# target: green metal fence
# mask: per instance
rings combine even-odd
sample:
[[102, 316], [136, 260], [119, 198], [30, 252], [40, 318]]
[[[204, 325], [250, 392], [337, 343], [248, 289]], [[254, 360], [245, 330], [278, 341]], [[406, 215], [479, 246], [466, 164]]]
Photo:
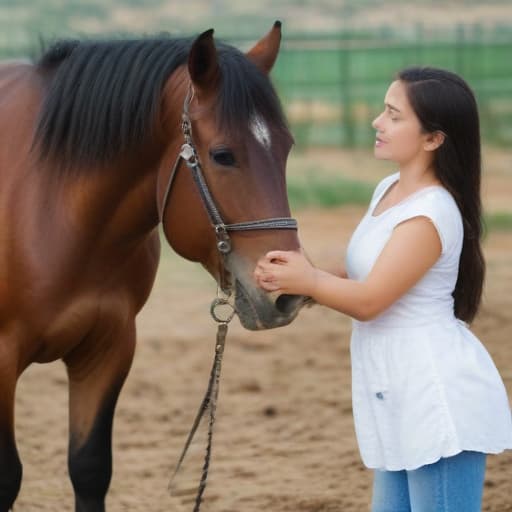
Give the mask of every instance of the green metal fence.
[[[461, 74], [475, 90], [480, 108], [483, 140], [489, 143], [512, 146], [512, 24], [501, 26], [485, 27], [481, 25], [455, 26], [450, 29], [434, 30], [418, 25], [399, 31], [384, 27], [378, 30], [353, 32], [348, 30], [335, 34], [285, 34], [280, 54], [272, 76], [283, 103], [299, 148], [322, 145], [329, 146], [368, 147], [374, 137], [371, 122], [381, 109], [385, 92], [395, 73], [401, 68], [412, 65], [429, 65], [443, 67]], [[31, 56], [37, 47], [37, 33], [17, 38], [18, 31], [12, 27], [0, 33], [0, 57]], [[246, 35], [229, 41], [243, 48], [249, 47], [259, 36]], [[59, 32], [55, 29], [50, 35], [40, 28], [39, 33], [52, 36]]]
[[396, 34], [384, 31], [367, 35], [341, 34], [329, 37], [287, 37], [272, 76], [284, 104], [299, 147], [320, 145], [365, 146], [373, 139], [372, 119], [381, 111], [386, 90], [398, 69], [413, 65], [427, 65], [445, 68], [461, 74], [474, 89], [479, 104], [483, 138], [486, 142], [503, 145], [512, 144], [512, 29], [508, 27], [496, 27], [489, 30], [478, 25], [469, 27], [459, 26], [444, 34], [426, 32], [420, 25], [406, 38], [398, 38]]

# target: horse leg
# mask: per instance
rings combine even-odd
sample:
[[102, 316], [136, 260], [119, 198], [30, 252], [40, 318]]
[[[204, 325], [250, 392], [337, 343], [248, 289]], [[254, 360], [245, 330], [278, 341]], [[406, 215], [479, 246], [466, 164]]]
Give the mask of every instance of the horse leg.
[[133, 358], [135, 342], [135, 327], [133, 321], [129, 327], [113, 328], [109, 326], [99, 335], [92, 336], [72, 352], [65, 360], [68, 370], [70, 394], [69, 398], [70, 410], [70, 433], [68, 463], [69, 472], [75, 495], [75, 512], [104, 512], [106, 495], [110, 482], [112, 471], [112, 460], [111, 443], [113, 416], [118, 396], [131, 365]]
[[12, 358], [7, 350], [3, 350], [3, 343], [0, 339], [0, 512], [6, 512], [10, 510], [18, 494], [20, 488], [22, 476], [22, 465], [19, 458], [15, 442], [14, 425], [14, 401], [18, 366], [17, 361]]

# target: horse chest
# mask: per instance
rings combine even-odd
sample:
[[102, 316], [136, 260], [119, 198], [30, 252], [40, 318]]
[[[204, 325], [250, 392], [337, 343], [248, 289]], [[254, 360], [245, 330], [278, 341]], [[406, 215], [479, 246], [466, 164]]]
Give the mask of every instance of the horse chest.
[[42, 312], [46, 317], [46, 321], [42, 318], [38, 318], [42, 328], [38, 336], [37, 350], [33, 358], [34, 362], [44, 363], [56, 360], [63, 357], [86, 339], [89, 334], [94, 328], [98, 318], [98, 298], [90, 293], [73, 298], [56, 312], [44, 311], [44, 307]]

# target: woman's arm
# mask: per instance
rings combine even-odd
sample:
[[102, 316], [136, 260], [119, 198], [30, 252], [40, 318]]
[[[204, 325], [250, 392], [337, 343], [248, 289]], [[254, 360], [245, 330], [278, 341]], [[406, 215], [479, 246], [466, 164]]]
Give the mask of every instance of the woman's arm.
[[366, 280], [361, 282], [339, 277], [312, 266], [302, 254], [296, 252], [274, 251], [267, 254], [258, 264], [255, 270], [255, 277], [259, 285], [268, 291], [276, 291], [289, 294], [298, 294], [310, 296], [318, 303], [339, 311], [359, 320], [369, 320], [377, 316], [389, 307], [419, 281], [437, 260], [441, 253], [441, 240], [432, 222], [425, 217], [415, 217], [404, 222], [396, 227]]
[[343, 261], [337, 261], [335, 262], [331, 262], [321, 268], [319, 266], [318, 268], [323, 271], [339, 278], [347, 278], [347, 274], [344, 263]]
[[[315, 266], [316, 268], [334, 276], [342, 278], [346, 278], [347, 274], [344, 261], [342, 256], [334, 255], [330, 255], [330, 259], [324, 259], [317, 264], [313, 264], [307, 255], [306, 256], [311, 264]], [[305, 254], [304, 250], [302, 248], [302, 254]]]
[[[314, 264], [302, 245], [298, 251], [307, 259], [310, 264], [319, 270], [321, 270], [338, 277], [346, 278], [347, 276], [343, 255], [338, 253], [342, 251], [333, 251], [326, 255], [324, 253], [321, 258], [314, 258], [317, 260]], [[289, 251], [287, 252], [293, 253], [293, 251]]]

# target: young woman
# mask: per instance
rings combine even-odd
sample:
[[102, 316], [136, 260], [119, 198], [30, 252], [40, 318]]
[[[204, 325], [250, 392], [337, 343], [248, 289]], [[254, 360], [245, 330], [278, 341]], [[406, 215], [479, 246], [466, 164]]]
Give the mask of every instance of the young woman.
[[386, 93], [384, 110], [372, 123], [376, 130], [375, 157], [396, 162], [399, 171], [379, 182], [367, 212], [351, 238], [346, 255], [346, 270], [333, 274], [314, 268], [302, 253], [271, 251], [258, 263], [254, 276], [262, 288], [279, 293], [309, 295], [318, 303], [354, 317], [351, 344], [354, 419], [359, 447], [365, 466], [375, 469], [372, 512], [480, 512], [487, 455], [512, 447], [512, 418], [504, 385], [488, 353], [467, 327], [477, 312], [481, 298], [485, 266], [481, 251], [480, 154], [479, 122], [475, 97], [465, 81], [451, 72], [430, 68], [412, 68], [401, 71]]

